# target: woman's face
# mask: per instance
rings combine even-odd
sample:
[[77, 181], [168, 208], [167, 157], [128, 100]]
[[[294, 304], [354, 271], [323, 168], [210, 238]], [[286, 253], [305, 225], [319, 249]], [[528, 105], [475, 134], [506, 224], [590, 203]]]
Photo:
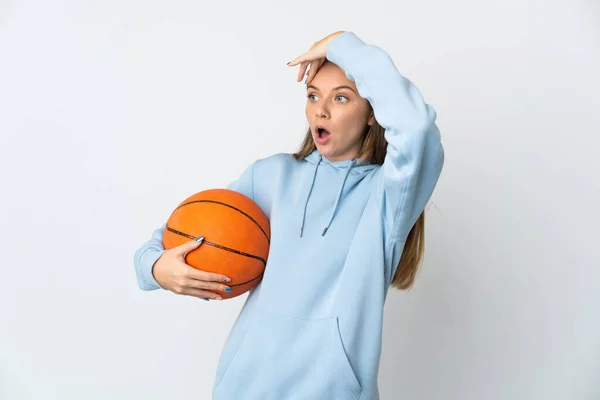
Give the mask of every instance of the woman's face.
[[310, 126], [313, 140], [320, 153], [332, 161], [336, 161], [354, 158], [359, 156], [363, 133], [367, 124], [372, 125], [375, 121], [368, 101], [359, 95], [355, 83], [348, 79], [343, 70], [333, 63], [327, 61], [317, 72], [311, 83], [307, 87], [307, 95], [306, 116]]

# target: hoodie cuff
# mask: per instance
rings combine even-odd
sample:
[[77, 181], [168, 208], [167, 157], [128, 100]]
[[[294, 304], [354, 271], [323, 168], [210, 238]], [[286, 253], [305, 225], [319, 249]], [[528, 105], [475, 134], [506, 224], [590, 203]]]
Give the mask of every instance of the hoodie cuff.
[[157, 289], [162, 288], [155, 278], [152, 272], [155, 263], [166, 250], [159, 250], [157, 251], [146, 251], [142, 256], [140, 262], [141, 267], [139, 272], [143, 281], [149, 285], [153, 286]]
[[345, 64], [357, 54], [357, 52], [367, 44], [363, 41], [351, 31], [345, 31], [345, 32], [333, 38], [329, 43], [326, 52], [326, 58], [337, 65], [344, 70]]

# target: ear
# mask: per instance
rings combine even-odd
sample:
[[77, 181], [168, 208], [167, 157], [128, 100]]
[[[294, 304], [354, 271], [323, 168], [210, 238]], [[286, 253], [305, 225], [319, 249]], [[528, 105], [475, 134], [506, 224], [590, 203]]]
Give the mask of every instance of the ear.
[[375, 120], [375, 118], [373, 112], [371, 112], [368, 120], [368, 125], [371, 126], [374, 124]]

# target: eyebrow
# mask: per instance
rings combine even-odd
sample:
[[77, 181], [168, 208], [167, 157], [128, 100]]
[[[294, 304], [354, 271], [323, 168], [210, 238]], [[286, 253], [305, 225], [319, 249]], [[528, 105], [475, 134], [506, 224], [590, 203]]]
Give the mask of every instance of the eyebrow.
[[[348, 89], [352, 91], [352, 92], [357, 93], [352, 88], [346, 85], [342, 85], [334, 88], [331, 90]], [[319, 89], [313, 85], [309, 85], [307, 86], [307, 90], [310, 88], [312, 88], [318, 91], [319, 91]]]

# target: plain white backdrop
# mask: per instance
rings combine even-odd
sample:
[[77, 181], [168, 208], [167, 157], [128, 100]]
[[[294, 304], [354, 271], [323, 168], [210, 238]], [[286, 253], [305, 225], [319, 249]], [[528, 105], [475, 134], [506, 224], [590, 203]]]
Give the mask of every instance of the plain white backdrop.
[[437, 111], [446, 157], [445, 168], [427, 210], [425, 261], [413, 291], [391, 291], [386, 304], [380, 387], [382, 399], [465, 400], [600, 400], [600, 263], [598, 255], [600, 143], [600, 5], [596, 0], [528, 1], [351, 1], [307, 2], [73, 1], [0, 1], [0, 244], [0, 398], [4, 400], [209, 399], [219, 352], [245, 297], [213, 303], [164, 291], [144, 292], [137, 288], [132, 256], [182, 199], [200, 190], [228, 185], [254, 159], [297, 150], [306, 128], [304, 86], [296, 81], [297, 69], [285, 65], [320, 39], [337, 30], [351, 30], [366, 42], [382, 47]]

